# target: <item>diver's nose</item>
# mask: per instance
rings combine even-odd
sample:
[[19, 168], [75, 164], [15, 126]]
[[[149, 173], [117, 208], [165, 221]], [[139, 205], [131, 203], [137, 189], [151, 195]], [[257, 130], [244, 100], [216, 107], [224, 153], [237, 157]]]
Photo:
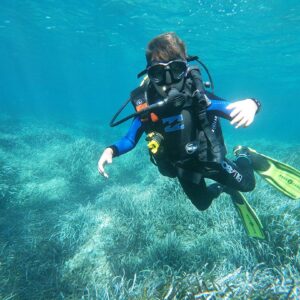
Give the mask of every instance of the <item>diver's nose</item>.
[[172, 80], [171, 75], [169, 70], [166, 70], [166, 76], [165, 74], [166, 78], [165, 81], [166, 79], [166, 84], [168, 85], [172, 83]]

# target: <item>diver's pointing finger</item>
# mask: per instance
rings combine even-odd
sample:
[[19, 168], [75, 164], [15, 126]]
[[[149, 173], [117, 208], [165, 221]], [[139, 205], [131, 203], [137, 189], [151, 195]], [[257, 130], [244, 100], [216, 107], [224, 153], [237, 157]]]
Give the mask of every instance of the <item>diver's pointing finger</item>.
[[98, 170], [101, 175], [103, 175], [104, 171], [103, 167], [99, 165], [98, 166]]
[[105, 171], [103, 167], [104, 166], [100, 166], [99, 164], [98, 169], [99, 172], [103, 177], [108, 178], [109, 177], [107, 173]]
[[236, 103], [234, 102], [232, 103], [230, 103], [230, 104], [226, 106], [226, 109], [230, 110], [236, 108]]
[[103, 161], [100, 159], [98, 163], [98, 170], [101, 175], [104, 175], [105, 171], [104, 172], [104, 167], [105, 161]]

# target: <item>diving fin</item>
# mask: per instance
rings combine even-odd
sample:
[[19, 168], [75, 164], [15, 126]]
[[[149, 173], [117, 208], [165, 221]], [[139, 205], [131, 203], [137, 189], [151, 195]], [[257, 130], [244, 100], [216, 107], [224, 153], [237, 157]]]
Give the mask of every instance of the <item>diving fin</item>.
[[300, 198], [300, 171], [288, 165], [278, 161], [265, 155], [259, 153], [253, 149], [249, 148], [250, 147], [236, 146], [234, 152], [236, 156], [240, 152], [246, 152], [250, 157], [252, 161], [253, 167], [256, 172], [270, 184], [283, 193], [292, 199], [296, 199]]
[[248, 236], [261, 239], [265, 239], [265, 235], [263, 230], [263, 226], [259, 218], [242, 193], [238, 191], [229, 189], [231, 190], [229, 191], [225, 190], [227, 194], [229, 194], [233, 202], [236, 209], [237, 209], [238, 213], [242, 220], [245, 229], [248, 235]]

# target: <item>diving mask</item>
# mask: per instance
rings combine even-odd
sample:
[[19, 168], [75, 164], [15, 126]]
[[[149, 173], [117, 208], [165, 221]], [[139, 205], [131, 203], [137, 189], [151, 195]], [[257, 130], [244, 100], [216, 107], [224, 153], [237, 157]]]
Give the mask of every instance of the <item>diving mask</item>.
[[[186, 75], [188, 69], [187, 62], [182, 60], [173, 60], [166, 63], [161, 62], [155, 63], [148, 67], [147, 70], [148, 76], [150, 80], [154, 83], [159, 86], [166, 85], [174, 83], [179, 83]], [[168, 77], [167, 75], [167, 71], [169, 75]]]

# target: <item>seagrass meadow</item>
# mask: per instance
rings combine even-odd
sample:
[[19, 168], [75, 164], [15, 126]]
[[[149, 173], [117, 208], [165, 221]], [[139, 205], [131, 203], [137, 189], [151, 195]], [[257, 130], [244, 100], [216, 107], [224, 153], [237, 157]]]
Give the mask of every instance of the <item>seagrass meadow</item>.
[[[289, 199], [257, 177], [257, 190], [246, 195], [263, 223], [267, 239], [262, 241], [248, 237], [229, 197], [221, 195], [206, 212], [200, 212], [189, 202], [177, 182], [161, 176], [149, 161], [145, 143], [123, 158], [116, 158], [114, 162], [118, 167], [109, 167], [110, 178], [106, 180], [100, 179], [96, 167], [99, 151], [113, 135], [104, 136], [102, 127], [79, 124], [47, 124], [28, 119], [18, 121], [2, 116], [0, 128], [0, 174], [1, 216], [0, 220], [1, 240], [0, 299], [297, 299], [299, 295], [299, 244], [299, 201]], [[295, 150], [294, 145], [286, 144], [274, 145], [265, 140], [247, 140], [243, 141], [294, 166], [300, 166], [299, 145], [294, 155], [290, 155], [291, 148]], [[99, 134], [103, 136], [103, 141], [98, 141]], [[121, 131], [114, 132], [116, 138]]]
[[[181, 300], [256, 299], [293, 300], [300, 299], [300, 200], [292, 200], [272, 187], [260, 177], [256, 176], [256, 189], [244, 195], [262, 221], [266, 240], [249, 237], [230, 197], [224, 193], [205, 211], [198, 211], [187, 198], [177, 180], [162, 176], [150, 161], [144, 135], [135, 149], [113, 160], [106, 168], [110, 178], [100, 177], [96, 165], [103, 150], [117, 141], [128, 131], [131, 120], [114, 128], [108, 127], [111, 118], [141, 81], [135, 76], [146, 67], [145, 52], [147, 42], [162, 32], [174, 31], [186, 42], [188, 55], [198, 55], [212, 74], [216, 94], [229, 102], [254, 97], [261, 101], [262, 107], [250, 127], [236, 129], [225, 120], [221, 120], [229, 158], [235, 159], [232, 153], [233, 146], [244, 145], [300, 169], [299, 109], [300, 79], [300, 2], [296, 0], [180, 0], [92, 0], [88, 1], [70, 0], [0, 0], [0, 300]], [[122, 116], [133, 113], [134, 108], [128, 104]], [[203, 81], [208, 79], [202, 67]]]

